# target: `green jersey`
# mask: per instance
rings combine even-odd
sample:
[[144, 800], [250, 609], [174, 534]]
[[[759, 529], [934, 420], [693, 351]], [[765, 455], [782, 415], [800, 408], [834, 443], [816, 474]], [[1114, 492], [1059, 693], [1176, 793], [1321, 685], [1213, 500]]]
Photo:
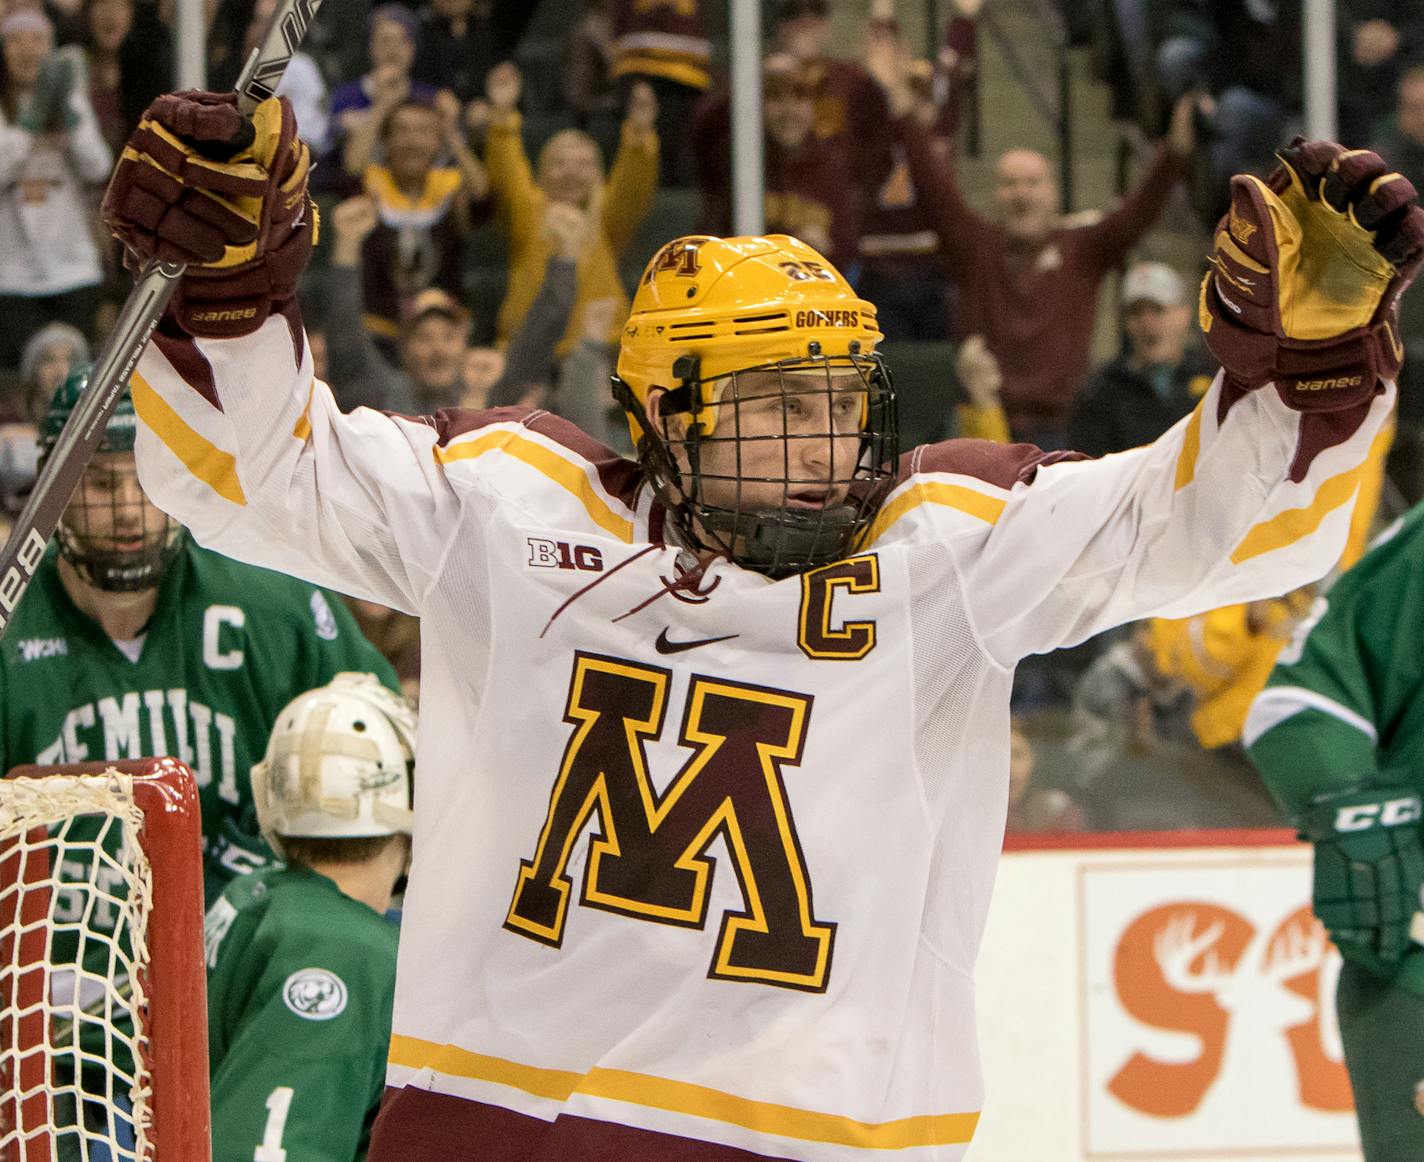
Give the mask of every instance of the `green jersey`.
[[313, 585], [204, 550], [189, 538], [163, 580], [152, 619], [140, 641], [118, 644], [72, 602], [60, 581], [55, 548], [46, 555], [0, 646], [0, 771], [22, 763], [52, 764], [171, 755], [190, 765], [200, 786], [208, 901], [214, 899], [229, 879], [272, 861], [259, 834], [249, 781], [250, 767], [264, 754], [272, 724], [288, 700], [346, 670], [375, 672], [391, 689], [399, 689], [393, 669], [361, 634], [344, 604]]
[[368, 906], [343, 894], [333, 881], [304, 867], [271, 867], [233, 881], [209, 911], [205, 927], [214, 1162], [250, 1162], [254, 1157], [299, 1159], [303, 1162], [347, 1162], [364, 1156], [384, 1083], [396, 970], [397, 926]]
[[1373, 778], [1424, 792], [1424, 508], [1421, 504], [1378, 538], [1373, 548], [1319, 599], [1282, 653], [1266, 687], [1253, 704], [1243, 737], [1251, 756], [1281, 808], [1294, 820], [1314, 798]]

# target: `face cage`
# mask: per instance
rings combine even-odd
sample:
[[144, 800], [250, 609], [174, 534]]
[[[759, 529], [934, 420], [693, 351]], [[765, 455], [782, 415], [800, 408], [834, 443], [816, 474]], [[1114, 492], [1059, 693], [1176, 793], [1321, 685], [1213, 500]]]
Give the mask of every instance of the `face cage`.
[[[778, 579], [842, 559], [856, 548], [897, 477], [898, 438], [894, 392], [888, 372], [879, 356], [811, 356], [741, 369], [707, 381], [697, 378], [695, 360], [679, 361], [680, 386], [662, 399], [662, 415], [698, 412], [703, 401], [717, 401], [716, 421], [709, 436], [701, 423], [690, 423], [684, 437], [662, 437], [644, 423], [645, 437], [639, 451], [679, 533], [690, 547], [725, 554], [738, 565]], [[784, 402], [779, 418], [770, 431], [743, 431], [742, 405], [775, 396]], [[792, 461], [809, 440], [824, 442], [826, 470], [818, 475], [793, 475]], [[781, 467], [778, 475], [753, 475], [744, 462], [755, 455], [754, 446], [779, 443]], [[835, 431], [836, 403], [849, 393], [861, 399], [858, 429]], [[769, 484], [780, 487], [779, 502], [757, 507], [741, 499], [744, 485]], [[712, 504], [705, 497], [708, 482], [730, 484], [737, 494], [731, 507]], [[712, 472], [707, 464], [709, 450], [730, 447], [735, 457], [730, 472]], [[817, 507], [795, 503], [794, 496], [808, 492], [844, 493], [838, 501]], [[860, 386], [836, 385], [832, 372], [850, 369], [858, 373]], [[775, 374], [774, 385], [742, 387], [751, 373]], [[854, 458], [836, 453], [848, 434], [858, 437]], [[682, 449], [688, 468], [683, 471], [673, 450]]]
[[[156, 588], [180, 551], [184, 529], [181, 524], [149, 505], [138, 502], [121, 502], [115, 495], [101, 500], [89, 499], [82, 481], [55, 531], [60, 553], [87, 585], [108, 592], [138, 592]], [[123, 529], [142, 541], [141, 547], [123, 550], [102, 548], [95, 544], [94, 531], [97, 527], [110, 531]]]

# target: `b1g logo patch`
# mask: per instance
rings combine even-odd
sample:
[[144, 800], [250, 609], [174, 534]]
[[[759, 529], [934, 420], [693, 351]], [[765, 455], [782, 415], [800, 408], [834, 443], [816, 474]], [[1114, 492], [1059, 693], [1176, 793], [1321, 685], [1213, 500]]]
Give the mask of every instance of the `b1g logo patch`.
[[288, 977], [283, 986], [283, 1000], [287, 1007], [296, 1015], [304, 1019], [315, 1021], [329, 1020], [340, 1015], [347, 1006], [348, 994], [344, 982], [336, 974], [321, 968], [312, 967], [298, 970]]
[[531, 537], [527, 541], [529, 553], [527, 563], [529, 567], [599, 572], [603, 572], [604, 564], [601, 553], [596, 547]]

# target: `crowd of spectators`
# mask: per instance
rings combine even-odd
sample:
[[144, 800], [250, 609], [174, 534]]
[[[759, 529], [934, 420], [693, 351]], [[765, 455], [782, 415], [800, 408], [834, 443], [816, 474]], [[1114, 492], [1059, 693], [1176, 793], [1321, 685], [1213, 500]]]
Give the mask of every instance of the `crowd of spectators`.
[[[766, 6], [763, 108], [766, 230], [795, 234], [824, 252], [878, 309], [908, 442], [956, 434], [1107, 455], [1148, 442], [1192, 411], [1215, 372], [1196, 325], [1197, 267], [1159, 262], [1141, 244], [1163, 217], [1204, 256], [1233, 171], [1263, 172], [1301, 121], [1300, 0], [1101, 0], [1062, 9], [1092, 43], [1139, 161], [1116, 203], [1067, 214], [1055, 158], [1014, 144], [979, 165], [967, 165], [967, 110], [990, 122], [995, 108], [977, 102], [983, 7], [1007, 0], [953, 0], [931, 57], [912, 53], [891, 0], [871, 0], [858, 28], [831, 0], [776, 0]], [[730, 98], [722, 11], [698, 0], [412, 0], [325, 8], [282, 83], [315, 156], [324, 232], [302, 301], [318, 367], [342, 405], [422, 414], [446, 407], [530, 406], [554, 409], [606, 443], [628, 450], [628, 430], [607, 388], [615, 348], [639, 269], [656, 246], [682, 233], [732, 230]], [[173, 6], [165, 0], [0, 0], [0, 506], [14, 514], [35, 471], [35, 410], [103, 336], [130, 278], [97, 222], [96, 203], [117, 152], [149, 100], [173, 83]], [[1269, 813], [1239, 755], [1240, 719], [1310, 595], [1137, 628], [1024, 665], [1012, 825], [1029, 828], [1258, 823]], [[1416, 0], [1338, 0], [1341, 139], [1371, 147], [1424, 186], [1424, 20]], [[1415, 356], [1406, 366], [1394, 459], [1368, 490], [1388, 515], [1421, 498], [1424, 477], [1424, 304], [1406, 304], [1404, 340]], [[209, 5], [208, 74], [213, 87], [231, 84], [275, 0], [219, 0]], [[418, 626], [401, 614], [359, 605], [355, 615], [415, 694]], [[1119, 351], [1103, 360], [1099, 301], [1115, 302]], [[1356, 556], [1369, 532], [1370, 505], [1351, 544]]]

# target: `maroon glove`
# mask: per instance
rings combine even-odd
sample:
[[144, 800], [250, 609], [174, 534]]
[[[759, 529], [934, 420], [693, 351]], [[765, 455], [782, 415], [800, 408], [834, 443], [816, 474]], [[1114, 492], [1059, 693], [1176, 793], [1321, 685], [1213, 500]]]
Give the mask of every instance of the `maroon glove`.
[[194, 336], [226, 337], [250, 333], [291, 300], [316, 238], [318, 215], [306, 191], [310, 152], [297, 136], [295, 119], [286, 98], [269, 98], [256, 109], [250, 123], [237, 111], [235, 94], [188, 92], [161, 96], [149, 106], [122, 153], [101, 207], [104, 220], [126, 246], [126, 264], [135, 269], [155, 260], [189, 264], [168, 309], [182, 330]]
[[1231, 209], [1218, 225], [1210, 271], [1202, 284], [1200, 321], [1210, 347], [1231, 378], [1247, 388], [1273, 381], [1287, 404], [1303, 411], [1331, 411], [1356, 405], [1377, 391], [1380, 380], [1396, 377], [1403, 355], [1397, 331], [1397, 304], [1424, 259], [1424, 218], [1414, 187], [1373, 153], [1298, 137], [1278, 154], [1283, 164], [1264, 182], [1250, 175], [1233, 177]]

